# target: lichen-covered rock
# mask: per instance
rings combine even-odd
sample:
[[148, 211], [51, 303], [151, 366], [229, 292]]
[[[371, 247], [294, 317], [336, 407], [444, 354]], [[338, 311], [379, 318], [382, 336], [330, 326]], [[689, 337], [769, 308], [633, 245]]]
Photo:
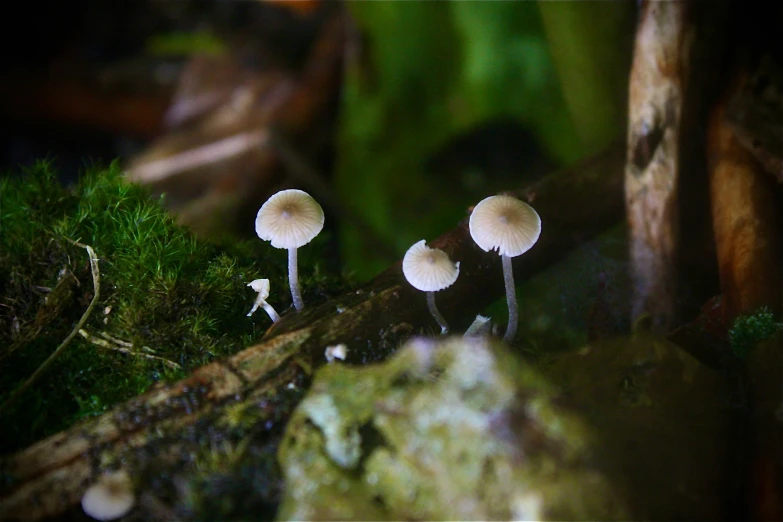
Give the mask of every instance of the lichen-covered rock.
[[630, 518], [624, 500], [616, 494], [607, 476], [591, 462], [592, 449], [597, 443], [595, 432], [575, 413], [557, 404], [559, 391], [532, 368], [507, 351], [505, 347], [482, 338], [438, 340], [414, 339], [386, 363], [358, 369], [332, 363], [319, 370], [310, 392], [291, 419], [278, 454], [286, 481], [285, 496], [277, 518], [288, 520], [480, 520], [503, 519], [573, 520]]
[[731, 490], [730, 445], [731, 398], [722, 375], [708, 368], [664, 338], [639, 333], [632, 336], [603, 341], [551, 360], [540, 369], [524, 362], [501, 345], [485, 338], [414, 339], [386, 363], [361, 368], [330, 364], [318, 371], [311, 390], [290, 420], [278, 455], [287, 485], [278, 518], [284, 520], [700, 520], [731, 519], [740, 493]]

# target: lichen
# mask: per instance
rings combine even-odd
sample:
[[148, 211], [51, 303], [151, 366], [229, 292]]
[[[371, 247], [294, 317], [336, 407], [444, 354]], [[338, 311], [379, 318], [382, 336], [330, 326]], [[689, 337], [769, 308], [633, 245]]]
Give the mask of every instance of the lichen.
[[[594, 437], [587, 425], [554, 403], [556, 391], [537, 371], [524, 364], [502, 346], [482, 338], [464, 339], [455, 337], [438, 342], [421, 338], [412, 340], [387, 362], [356, 369], [340, 364], [327, 365], [317, 372], [310, 392], [293, 415], [280, 446], [279, 457], [286, 484], [279, 520], [443, 520], [517, 519], [520, 515], [565, 519], [623, 517], [624, 509], [599, 471], [582, 468], [588, 442]], [[532, 491], [534, 498], [519, 498], [524, 491]], [[574, 480], [573, 472], [587, 480]]]

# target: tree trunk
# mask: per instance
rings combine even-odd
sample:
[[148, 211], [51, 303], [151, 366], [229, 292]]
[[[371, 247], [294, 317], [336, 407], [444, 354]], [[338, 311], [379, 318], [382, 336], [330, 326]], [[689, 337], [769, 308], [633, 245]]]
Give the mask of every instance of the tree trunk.
[[626, 172], [626, 203], [630, 232], [630, 250], [634, 283], [631, 312], [635, 318], [645, 313], [650, 315], [654, 329], [665, 334], [685, 317], [695, 315], [701, 306], [717, 290], [717, 276], [709, 217], [709, 203], [704, 155], [704, 130], [723, 65], [725, 42], [726, 2], [703, 3], [687, 2], [644, 2], [638, 27], [630, 83], [628, 145]]

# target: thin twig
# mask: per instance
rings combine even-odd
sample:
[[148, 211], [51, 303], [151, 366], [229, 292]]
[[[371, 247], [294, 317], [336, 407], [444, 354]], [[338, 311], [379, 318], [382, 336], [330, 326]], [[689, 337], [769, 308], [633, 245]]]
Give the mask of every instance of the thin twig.
[[75, 241], [69, 240], [72, 243], [87, 250], [89, 256], [91, 271], [94, 287], [94, 295], [88, 307], [77, 324], [67, 337], [57, 348], [22, 385], [18, 387], [0, 407], [0, 412], [2, 412], [17, 400], [27, 389], [33, 385], [48, 368], [52, 365], [55, 360], [64, 350], [88, 319], [98, 300], [100, 292], [100, 275], [97, 256], [91, 246], [82, 244]]
[[[96, 334], [100, 337], [117, 345], [123, 346], [131, 349], [134, 347], [132, 343], [113, 337], [109, 335], [104, 332], [99, 332]], [[81, 333], [83, 330], [79, 332]]]
[[[104, 332], [98, 332], [97, 335], [102, 338], [106, 340], [114, 343], [117, 345], [123, 346], [132, 349], [136, 348], [132, 343], [113, 337], [109, 335]], [[155, 354], [155, 350], [147, 346], [144, 345], [140, 347], [141, 350], [151, 354]]]
[[125, 345], [133, 346], [124, 341], [115, 340], [107, 335], [99, 333], [98, 335], [112, 339], [112, 341], [93, 336], [84, 329], [80, 329], [78, 333], [88, 341], [99, 346], [131, 355], [137, 356], [159, 361], [172, 368], [177, 369], [181, 369], [181, 366], [174, 362], [161, 357], [139, 352], [126, 347]]

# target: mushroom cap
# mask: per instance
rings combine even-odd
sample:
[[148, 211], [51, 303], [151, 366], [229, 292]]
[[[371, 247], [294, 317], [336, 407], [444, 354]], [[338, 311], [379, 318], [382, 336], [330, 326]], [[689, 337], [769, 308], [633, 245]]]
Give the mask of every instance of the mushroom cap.
[[255, 292], [259, 293], [261, 299], [268, 299], [270, 292], [270, 283], [269, 279], [256, 279], [246, 285], [251, 287]]
[[135, 503], [132, 481], [125, 471], [120, 470], [103, 476], [85, 492], [81, 500], [82, 509], [91, 518], [102, 521], [109, 521], [122, 517], [130, 511]]
[[469, 219], [469, 227], [471, 236], [478, 246], [485, 251], [497, 250], [500, 255], [514, 257], [522, 254], [529, 250], [538, 240], [541, 230], [541, 219], [537, 213], [532, 207], [516, 198], [506, 195], [489, 196], [476, 205]]
[[447, 288], [457, 280], [459, 272], [459, 262], [453, 263], [444, 251], [427, 247], [423, 239], [410, 247], [403, 258], [402, 269], [406, 279], [412, 286], [421, 291], [437, 291]]
[[327, 346], [325, 353], [325, 357], [328, 362], [332, 362], [336, 359], [343, 360], [343, 361], [347, 358], [348, 349], [346, 344], [340, 344], [332, 346]]
[[273, 247], [286, 249], [297, 248], [309, 243], [322, 230], [324, 223], [324, 215], [322, 207], [306, 192], [294, 188], [276, 193], [265, 202], [258, 212], [255, 223], [256, 233], [263, 240], [270, 241]]

